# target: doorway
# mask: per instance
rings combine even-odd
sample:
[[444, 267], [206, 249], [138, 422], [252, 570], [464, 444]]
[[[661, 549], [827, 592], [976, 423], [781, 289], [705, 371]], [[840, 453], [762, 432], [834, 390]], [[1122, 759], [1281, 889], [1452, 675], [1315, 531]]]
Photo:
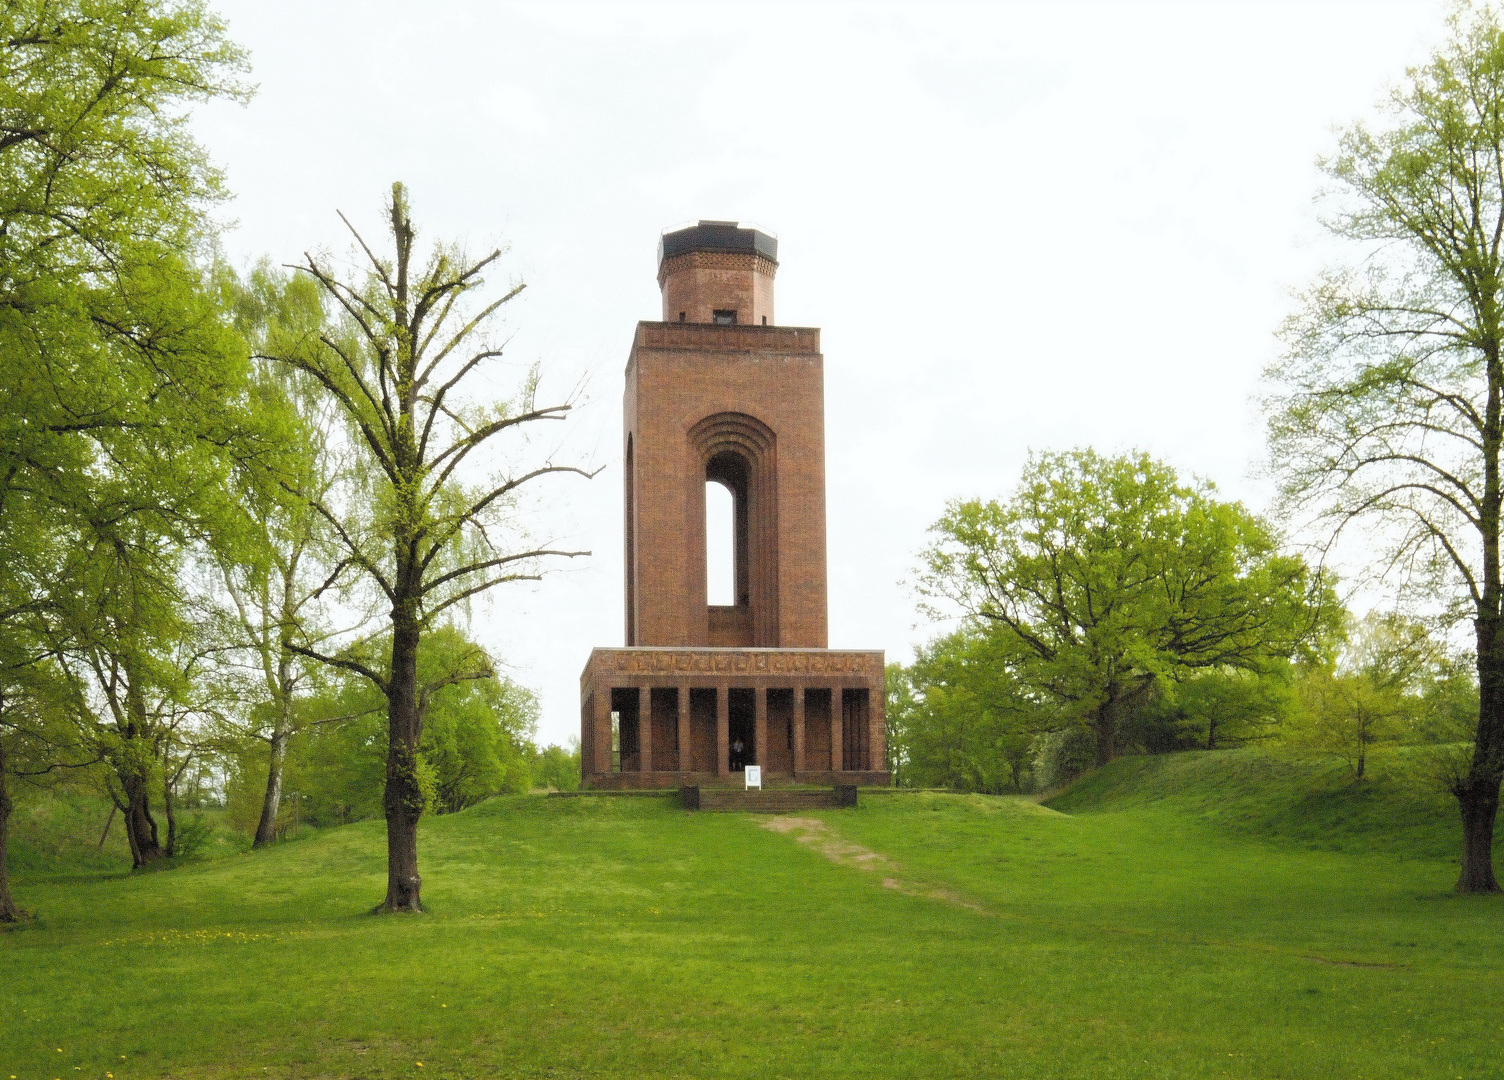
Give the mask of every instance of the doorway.
[[732, 772], [744, 771], [746, 765], [758, 763], [757, 750], [755, 743], [755, 689], [733, 688], [728, 691], [728, 745], [729, 767]]

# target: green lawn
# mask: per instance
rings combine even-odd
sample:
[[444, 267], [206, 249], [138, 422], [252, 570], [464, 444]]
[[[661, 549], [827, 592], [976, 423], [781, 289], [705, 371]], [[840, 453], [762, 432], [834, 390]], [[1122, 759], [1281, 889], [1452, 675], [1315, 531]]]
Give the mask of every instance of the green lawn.
[[425, 918], [366, 917], [384, 887], [382, 826], [373, 822], [335, 829], [256, 854], [230, 854], [168, 872], [123, 876], [41, 862], [19, 874], [18, 900], [42, 918], [0, 938], [0, 1078], [131, 1077], [720, 1077], [1478, 1077], [1504, 1075], [1504, 900], [1452, 895], [1454, 827], [1445, 800], [1392, 780], [1353, 790], [1333, 768], [1287, 762], [1252, 751], [1120, 762], [1044, 807], [1023, 800], [913, 793], [865, 795], [859, 810], [821, 813], [825, 831], [776, 831], [754, 816], [682, 813], [670, 800], [643, 798], [503, 798], [423, 826]]

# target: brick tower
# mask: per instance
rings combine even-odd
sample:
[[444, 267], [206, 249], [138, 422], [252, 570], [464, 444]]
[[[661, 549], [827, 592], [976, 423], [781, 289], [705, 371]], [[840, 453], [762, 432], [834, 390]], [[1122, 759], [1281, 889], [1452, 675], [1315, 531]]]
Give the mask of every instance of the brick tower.
[[[823, 372], [818, 329], [778, 327], [773, 319], [777, 239], [733, 222], [704, 221], [663, 235], [658, 256], [664, 320], [639, 323], [627, 367], [624, 401], [625, 649], [595, 649], [582, 676], [582, 772], [587, 787], [648, 787], [738, 781], [744, 764], [761, 764], [766, 781], [884, 783], [883, 654], [879, 651], [827, 651]], [[733, 604], [715, 607], [707, 602], [705, 487], [710, 482], [723, 484], [733, 496]]]

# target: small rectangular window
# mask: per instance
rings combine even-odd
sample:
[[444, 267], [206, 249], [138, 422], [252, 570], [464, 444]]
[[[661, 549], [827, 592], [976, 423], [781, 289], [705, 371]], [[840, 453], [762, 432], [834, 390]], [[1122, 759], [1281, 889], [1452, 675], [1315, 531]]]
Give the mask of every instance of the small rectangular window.
[[682, 311], [679, 314], [679, 320], [681, 323], [686, 321], [686, 312]]
[[718, 309], [713, 312], [713, 320], [716, 325], [736, 325], [737, 321], [737, 310], [724, 310]]
[[761, 324], [765, 326], [767, 325], [767, 316], [763, 315], [761, 318]]

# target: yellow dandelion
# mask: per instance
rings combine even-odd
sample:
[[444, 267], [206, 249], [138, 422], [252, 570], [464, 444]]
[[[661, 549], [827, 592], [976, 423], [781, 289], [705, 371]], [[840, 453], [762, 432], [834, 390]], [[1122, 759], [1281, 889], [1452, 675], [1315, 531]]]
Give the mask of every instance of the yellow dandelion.
[[423, 1067], [423, 1063], [420, 1061], [416, 1063], [417, 1067]]

